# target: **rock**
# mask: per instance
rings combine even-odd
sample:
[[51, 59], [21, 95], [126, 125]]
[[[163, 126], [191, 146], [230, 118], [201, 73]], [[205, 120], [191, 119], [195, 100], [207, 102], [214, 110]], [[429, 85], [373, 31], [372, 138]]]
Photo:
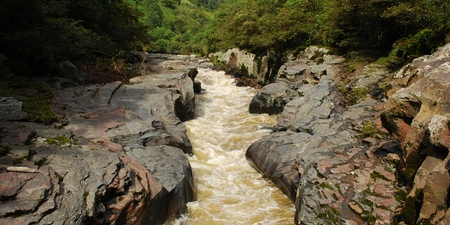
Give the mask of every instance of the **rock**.
[[[193, 193], [194, 193], [194, 188], [192, 172], [190, 165], [184, 153], [180, 149], [168, 146], [145, 147], [141, 146], [142, 147], [127, 147], [126, 152], [131, 158], [139, 162], [155, 176], [162, 184], [167, 193], [166, 197], [168, 200], [167, 212], [165, 212], [166, 218], [183, 214], [187, 212], [187, 208], [186, 204], [191, 201], [195, 200]], [[164, 214], [161, 210], [159, 213]]]
[[14, 121], [23, 120], [27, 118], [28, 117], [26, 113], [22, 111], [23, 103], [19, 101], [12, 97], [0, 97], [0, 120], [5, 120]]
[[[192, 154], [192, 148], [180, 118], [188, 119], [193, 117], [195, 106], [194, 81], [196, 69], [186, 73], [174, 69], [166, 73], [143, 75], [130, 80], [129, 84], [115, 82], [103, 85], [93, 85], [64, 87], [60, 86], [55, 89], [52, 109], [60, 120], [55, 128], [41, 124], [0, 120], [0, 199], [0, 224], [162, 224], [168, 217], [177, 217], [186, 212], [186, 203], [194, 199], [192, 174], [189, 163], [184, 153]], [[178, 63], [190, 68], [197, 58], [189, 56], [178, 58]], [[125, 154], [124, 147], [129, 150]]]
[[258, 93], [252, 100], [249, 106], [249, 113], [258, 113], [277, 114], [281, 112], [286, 104], [294, 97], [299, 96], [295, 91], [291, 90], [287, 84], [283, 83], [273, 83], [263, 87]]
[[331, 79], [324, 77], [318, 85], [304, 85], [297, 90], [304, 96], [295, 99], [287, 103], [283, 111], [278, 120], [278, 126], [287, 129], [291, 129], [294, 131], [303, 131], [308, 132], [307, 126], [308, 128], [311, 123], [319, 119], [328, 119], [330, 116], [334, 107], [334, 103], [331, 101], [333, 96], [331, 91], [334, 85]]
[[195, 81], [194, 84], [194, 93], [198, 94], [201, 93], [202, 89], [201, 82], [199, 81]]
[[299, 54], [306, 58], [310, 60], [315, 60], [320, 61], [324, 55], [328, 55], [329, 51], [328, 49], [319, 47], [317, 46], [309, 46], [302, 52]]
[[[277, 73], [279, 69], [282, 64], [282, 56], [275, 52], [267, 52], [265, 55], [257, 56], [254, 54], [235, 48], [229, 50], [226, 52], [220, 52], [212, 54], [208, 57], [216, 57], [218, 61], [224, 63], [226, 67], [226, 73], [234, 75], [235, 77], [239, 77], [250, 79], [256, 79], [256, 82], [260, 84], [268, 84], [275, 81]], [[252, 83], [247, 81], [243, 83]]]
[[[322, 65], [324, 52], [318, 50], [312, 51], [308, 50], [303, 57], [289, 62], [279, 79], [287, 83], [287, 86], [299, 94], [286, 104], [279, 118], [274, 132], [251, 145], [246, 152], [246, 156], [251, 165], [262, 174], [270, 179], [296, 204], [296, 224], [362, 224], [366, 221], [372, 221], [376, 224], [389, 224], [394, 222], [396, 217], [395, 210], [403, 203], [394, 197], [399, 191], [396, 186], [395, 171], [396, 164], [387, 160], [386, 153], [398, 154], [391, 145], [374, 138], [361, 137], [356, 128], [365, 121], [375, 120], [381, 113], [377, 100], [369, 98], [345, 109], [340, 107], [340, 94], [336, 90], [334, 79], [338, 70], [330, 64]], [[342, 60], [335, 56], [336, 62], [327, 57], [328, 62], [339, 64]], [[305, 74], [315, 74], [314, 82], [310, 82]], [[318, 63], [305, 58], [315, 59]]]
[[82, 81], [82, 79], [78, 70], [78, 69], [75, 65], [68, 61], [65, 61], [58, 63], [57, 68], [58, 74], [60, 77], [68, 79], [76, 82], [81, 81]]
[[[0, 209], [0, 223], [5, 224], [26, 224], [37, 223], [47, 214], [52, 212], [58, 207], [57, 200], [60, 194], [60, 186], [57, 175], [51, 167], [43, 166], [36, 173], [20, 172], [6, 172], [0, 173], [0, 197], [2, 201]], [[21, 216], [24, 214], [29, 214], [32, 216]]]
[[[402, 212], [402, 219], [407, 223], [432, 223], [436, 224], [446, 220], [444, 216], [448, 211], [443, 205], [448, 204], [441, 201], [448, 198], [449, 179], [448, 166], [450, 142], [450, 133], [448, 125], [450, 121], [449, 94], [447, 90], [450, 88], [450, 66], [448, 62], [450, 57], [450, 45], [447, 44], [432, 55], [420, 57], [404, 67], [396, 74], [392, 83], [399, 88], [396, 92], [392, 92], [387, 102], [386, 109], [382, 116], [384, 127], [398, 140], [402, 142], [403, 157], [401, 167], [402, 174], [407, 181], [408, 187], [412, 188], [409, 193]], [[411, 202], [415, 202], [416, 206], [411, 206]], [[418, 206], [419, 211], [414, 207]]]
[[[132, 85], [124, 85], [118, 82], [101, 86], [97, 85], [65, 89], [55, 93], [57, 103], [67, 110], [62, 111], [69, 124], [66, 128], [72, 130], [75, 135], [90, 138], [95, 138], [103, 136], [109, 136], [122, 145], [132, 145], [136, 144], [149, 146], [164, 145], [169, 145], [181, 148], [188, 153], [192, 153], [192, 148], [186, 135], [184, 126], [176, 115], [183, 115], [184, 118], [193, 116], [195, 105], [192, 80], [186, 74], [180, 73], [160, 74], [152, 76], [135, 78]], [[156, 129], [153, 124], [162, 123]]]

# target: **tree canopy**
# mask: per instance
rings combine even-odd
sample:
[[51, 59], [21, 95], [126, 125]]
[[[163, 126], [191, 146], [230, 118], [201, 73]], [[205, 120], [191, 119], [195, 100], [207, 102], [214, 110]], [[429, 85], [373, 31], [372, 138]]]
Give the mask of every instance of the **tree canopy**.
[[446, 0], [397, 0], [393, 1], [377, 0], [75, 0], [1, 0], [0, 5], [0, 18], [2, 22], [0, 36], [0, 72], [5, 68], [14, 73], [21, 74], [38, 74], [54, 70], [56, 62], [67, 60], [75, 61], [90, 60], [100, 57], [115, 57], [128, 50], [135, 49], [156, 52], [193, 54], [203, 54], [234, 47], [239, 47], [257, 53], [262, 53], [268, 50], [282, 51], [301, 49], [311, 44], [330, 46], [345, 51], [351, 51], [357, 49], [373, 49], [382, 50], [407, 60], [423, 54], [430, 53], [450, 39], [450, 3]]
[[394, 49], [401, 56], [407, 58], [429, 53], [445, 43], [445, 39], [450, 33], [450, 23], [448, 19], [450, 15], [450, 3], [445, 0], [432, 0], [428, 1], [412, 0], [398, 0], [394, 1], [374, 0], [240, 0], [226, 3], [215, 12], [214, 28], [213, 36], [208, 37], [214, 42], [213, 48], [221, 49], [236, 46], [252, 50], [265, 49], [279, 49], [286, 50], [313, 44], [335, 47], [345, 51], [359, 49], [381, 49], [387, 51]]

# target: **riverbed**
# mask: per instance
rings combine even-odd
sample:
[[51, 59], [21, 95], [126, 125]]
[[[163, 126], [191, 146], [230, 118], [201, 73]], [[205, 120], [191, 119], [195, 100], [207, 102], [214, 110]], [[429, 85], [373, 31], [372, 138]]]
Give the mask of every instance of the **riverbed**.
[[248, 87], [237, 87], [234, 83], [234, 79], [223, 72], [204, 69], [200, 69], [196, 79], [201, 81], [203, 90], [201, 94], [197, 95], [196, 104], [197, 109], [195, 119], [186, 122], [187, 133], [193, 147], [194, 155], [189, 160], [193, 169], [196, 195], [196, 201], [187, 204], [189, 213], [177, 220], [169, 222], [169, 224], [203, 225], [240, 224], [289, 225], [294, 224], [294, 214], [295, 210], [292, 202], [269, 180], [264, 178], [250, 166], [245, 157], [245, 151], [252, 143], [271, 132], [268, 128], [276, 124], [276, 116], [270, 116], [266, 114], [248, 114], [248, 106], [252, 97], [256, 94], [256, 90]]

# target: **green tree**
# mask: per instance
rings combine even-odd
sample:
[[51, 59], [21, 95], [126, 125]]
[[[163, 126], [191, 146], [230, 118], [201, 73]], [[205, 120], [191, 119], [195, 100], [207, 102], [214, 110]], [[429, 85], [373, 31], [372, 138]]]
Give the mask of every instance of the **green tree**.
[[4, 55], [7, 59], [3, 64], [16, 74], [27, 75], [33, 74], [38, 75], [53, 71], [56, 67], [56, 63], [63, 60], [79, 61], [92, 60], [99, 56], [113, 56], [121, 50], [127, 50], [144, 44], [148, 39], [145, 31], [146, 29], [139, 21], [139, 14], [121, 0], [111, 0], [93, 1], [81, 0], [77, 1], [65, 0], [5, 0], [0, 2], [0, 8], [2, 24], [2, 30], [0, 34], [0, 54]]

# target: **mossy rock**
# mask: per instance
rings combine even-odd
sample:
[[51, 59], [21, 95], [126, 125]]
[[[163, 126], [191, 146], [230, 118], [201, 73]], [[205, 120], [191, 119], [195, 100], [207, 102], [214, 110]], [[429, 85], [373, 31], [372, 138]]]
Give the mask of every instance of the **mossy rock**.
[[11, 151], [11, 147], [2, 145], [0, 145], [0, 157], [2, 157], [6, 155]]
[[58, 146], [70, 143], [70, 139], [65, 136], [58, 136], [51, 138], [47, 138], [45, 142], [51, 145], [60, 145]]
[[49, 88], [42, 82], [34, 81], [28, 77], [24, 77], [12, 76], [8, 80], [4, 80], [0, 81], [0, 96], [9, 97], [14, 97], [19, 100], [23, 102], [23, 110], [28, 116], [29, 121], [47, 124], [50, 124], [57, 121], [56, 115], [51, 111], [50, 106], [50, 102], [53, 97], [53, 94]]
[[421, 206], [423, 199], [423, 194], [422, 189], [417, 189], [413, 196], [410, 195], [410, 196], [406, 198], [401, 214], [401, 218], [406, 224], [410, 224], [412, 225], [416, 224], [420, 211]]

